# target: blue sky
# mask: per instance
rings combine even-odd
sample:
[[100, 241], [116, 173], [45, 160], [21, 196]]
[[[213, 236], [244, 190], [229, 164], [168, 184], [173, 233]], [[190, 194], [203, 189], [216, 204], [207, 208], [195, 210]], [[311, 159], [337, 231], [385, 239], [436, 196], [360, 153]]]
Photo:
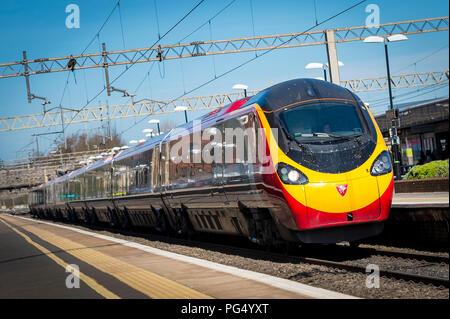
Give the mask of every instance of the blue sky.
[[[81, 53], [103, 23], [118, 0], [45, 0], [35, 1], [29, 0], [15, 1], [3, 0], [0, 9], [0, 63], [22, 60], [22, 51], [26, 50], [29, 59], [64, 56]], [[185, 40], [185, 42], [296, 32], [303, 32], [315, 23], [314, 0], [236, 0], [233, 4], [211, 22], [211, 28], [207, 25]], [[117, 8], [99, 36], [100, 42], [105, 42], [108, 50], [116, 50], [146, 47], [154, 43], [158, 37], [158, 20], [160, 33], [164, 33], [192, 8], [199, 0], [120, 0], [124, 39]], [[274, 83], [296, 78], [321, 76], [321, 70], [305, 70], [304, 66], [310, 62], [327, 62], [325, 46], [310, 46], [301, 48], [276, 50], [190, 94], [196, 96], [231, 92], [232, 84], [245, 83], [252, 89], [262, 89]], [[214, 77], [214, 67], [218, 75], [253, 57], [255, 53], [243, 53], [169, 61], [153, 67], [149, 77], [137, 92], [137, 100], [142, 98], [167, 99], [175, 97]], [[410, 36], [408, 41], [393, 43], [390, 47], [391, 70], [393, 74], [444, 70], [449, 68], [448, 31]], [[445, 0], [420, 1], [416, 0], [369, 0], [358, 7], [318, 27], [317, 30], [364, 25], [367, 15], [364, 8], [369, 4], [377, 4], [380, 8], [380, 23], [445, 16], [449, 13], [449, 2]], [[367, 78], [385, 75], [384, 53], [382, 45], [351, 42], [337, 45], [339, 59], [346, 65], [341, 68], [341, 79]], [[0, 79], [0, 95], [3, 100], [0, 107], [0, 117], [42, 113], [42, 105], [36, 100], [27, 104], [25, 78]], [[75, 72], [76, 82], [71, 74], [62, 103], [65, 107], [80, 108], [104, 87], [102, 68]], [[231, 1], [206, 0], [185, 20], [161, 41], [162, 45], [177, 43]], [[34, 146], [28, 144], [34, 139], [31, 134], [50, 132], [60, 130], [56, 127], [31, 130], [0, 133], [1, 160], [27, 156]], [[33, 94], [46, 97], [57, 107], [61, 99], [67, 76], [66, 71], [30, 77]], [[134, 92], [149, 70], [149, 64], [137, 64], [113, 85]], [[316, 0], [317, 19], [321, 21], [357, 2], [356, 0]], [[371, 93], [360, 93], [361, 97], [373, 105], [373, 110], [377, 113], [384, 111], [386, 105], [387, 91]], [[80, 29], [67, 29], [65, 23], [67, 15], [65, 7], [72, 3], [80, 7]], [[426, 90], [408, 95], [412, 100], [448, 96], [448, 86], [437, 90]], [[119, 104], [127, 101], [118, 94], [107, 97], [105, 92], [89, 105]], [[124, 134], [123, 141], [143, 138], [141, 131], [149, 126], [143, 121]], [[68, 135], [83, 129], [98, 131], [102, 123], [94, 122], [86, 124], [75, 124], [68, 127]], [[51, 151], [56, 136], [50, 135], [39, 139], [41, 151]], [[134, 125], [139, 118], [113, 121], [119, 132]], [[184, 122], [183, 113], [154, 117], [164, 121]], [[96, 39], [86, 52], [99, 52], [99, 43]], [[112, 79], [123, 71], [122, 67], [110, 68]], [[394, 95], [407, 93], [415, 90], [402, 89], [395, 91]], [[435, 52], [432, 56], [415, 65], [409, 65]], [[198, 116], [203, 112], [189, 113], [190, 118]], [[407, 97], [398, 97], [398, 102], [409, 101]], [[253, 25], [251, 7], [253, 7], [254, 24]], [[155, 14], [155, 1], [158, 14]]]

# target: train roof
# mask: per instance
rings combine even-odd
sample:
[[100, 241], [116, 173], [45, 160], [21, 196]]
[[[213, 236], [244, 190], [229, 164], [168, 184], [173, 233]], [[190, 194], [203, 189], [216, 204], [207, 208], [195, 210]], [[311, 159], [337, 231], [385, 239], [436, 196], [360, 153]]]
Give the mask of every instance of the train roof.
[[114, 161], [118, 161], [123, 159], [143, 152], [154, 147], [159, 144], [163, 141], [169, 141], [173, 138], [177, 138], [177, 134], [170, 134], [175, 132], [175, 130], [180, 130], [184, 129], [188, 131], [188, 132], [192, 132], [194, 128], [194, 121], [201, 121], [202, 127], [206, 123], [210, 122], [217, 121], [218, 118], [227, 116], [226, 114], [239, 109], [250, 98], [244, 98], [228, 104], [222, 107], [216, 109], [207, 114], [189, 122], [180, 125], [176, 127], [171, 131], [163, 135], [158, 136], [125, 151], [115, 156]]
[[[250, 105], [256, 103], [265, 111], [274, 111], [282, 107], [293, 103], [310, 100], [327, 98], [344, 99], [353, 100], [357, 97], [349, 90], [329, 82], [315, 79], [305, 78], [301, 78], [283, 82], [265, 89], [259, 93], [252, 97], [241, 99], [226, 105], [196, 119], [201, 121], [202, 127], [212, 125], [222, 118], [226, 118], [229, 113], [238, 114], [238, 110]], [[154, 147], [162, 141], [176, 138], [176, 134], [171, 137], [170, 132], [155, 137], [130, 149], [124, 150], [115, 155], [112, 154], [102, 159], [63, 176], [57, 178], [42, 185], [43, 186], [62, 181], [66, 179], [103, 166], [108, 164], [112, 161], [117, 161], [143, 152]], [[193, 124], [194, 120], [176, 127], [175, 129], [185, 129], [191, 132], [194, 130]]]
[[295, 103], [309, 100], [329, 98], [340, 99], [355, 100], [355, 95], [347, 89], [332, 83], [321, 80], [306, 78], [301, 78], [283, 82], [270, 87], [258, 93], [243, 105], [243, 107], [256, 103], [265, 111], [275, 111], [284, 106]]

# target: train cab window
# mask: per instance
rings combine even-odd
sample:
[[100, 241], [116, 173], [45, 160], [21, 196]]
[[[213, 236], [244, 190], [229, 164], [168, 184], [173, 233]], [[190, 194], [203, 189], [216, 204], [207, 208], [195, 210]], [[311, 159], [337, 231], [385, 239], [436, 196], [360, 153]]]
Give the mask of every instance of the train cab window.
[[338, 138], [343, 136], [345, 137], [358, 136], [367, 132], [367, 128], [358, 111], [355, 105], [350, 103], [334, 102], [328, 102], [326, 103], [318, 103], [296, 106], [298, 107], [288, 108], [280, 111], [279, 116], [284, 127], [291, 136], [300, 142], [313, 142]]

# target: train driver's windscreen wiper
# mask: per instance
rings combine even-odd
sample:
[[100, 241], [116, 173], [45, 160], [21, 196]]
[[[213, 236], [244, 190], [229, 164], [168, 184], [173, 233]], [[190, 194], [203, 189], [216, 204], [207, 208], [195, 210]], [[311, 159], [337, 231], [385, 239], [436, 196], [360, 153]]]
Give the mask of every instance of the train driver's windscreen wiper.
[[313, 132], [311, 133], [297, 133], [296, 132], [295, 137], [322, 137], [329, 138], [327, 137], [338, 139], [345, 139], [357, 142], [359, 144], [360, 142], [358, 138], [362, 136], [363, 134], [346, 135], [336, 134], [321, 132]]

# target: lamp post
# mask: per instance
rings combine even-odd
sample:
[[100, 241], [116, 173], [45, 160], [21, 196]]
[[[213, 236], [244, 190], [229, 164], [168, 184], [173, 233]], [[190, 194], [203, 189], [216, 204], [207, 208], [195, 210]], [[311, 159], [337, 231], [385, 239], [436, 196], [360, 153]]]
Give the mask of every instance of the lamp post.
[[392, 150], [394, 161], [394, 171], [395, 179], [397, 180], [401, 179], [400, 160], [401, 156], [400, 151], [400, 142], [399, 138], [397, 134], [398, 118], [398, 111], [394, 110], [393, 99], [392, 94], [391, 79], [389, 62], [388, 49], [388, 42], [392, 42], [403, 41], [408, 39], [405, 35], [401, 34], [396, 34], [384, 38], [379, 36], [370, 36], [364, 39], [364, 43], [384, 43], [385, 51], [385, 56], [387, 73], [387, 77], [389, 96], [389, 100], [390, 104], [389, 108], [393, 113], [393, 118], [392, 125], [390, 131]]
[[247, 92], [248, 86], [243, 84], [235, 84], [232, 88], [232, 89], [237, 90], [244, 90], [244, 96], [247, 97]]
[[177, 106], [175, 109], [175, 111], [184, 111], [185, 117], [185, 122], [188, 123], [187, 110], [188, 108], [185, 106]]
[[[322, 69], [323, 71], [324, 76], [324, 80], [327, 81], [327, 74], [326, 69], [328, 69], [328, 64], [326, 63], [327, 64], [313, 62], [312, 63], [308, 63], [305, 67], [305, 69]], [[338, 65], [339, 67], [344, 66], [343, 62], [339, 61], [338, 60]]]
[[160, 123], [159, 125], [160, 121], [155, 119], [153, 120], [148, 121], [149, 124], [157, 124], [158, 131], [158, 135], [160, 135], [161, 131], [160, 133]]

